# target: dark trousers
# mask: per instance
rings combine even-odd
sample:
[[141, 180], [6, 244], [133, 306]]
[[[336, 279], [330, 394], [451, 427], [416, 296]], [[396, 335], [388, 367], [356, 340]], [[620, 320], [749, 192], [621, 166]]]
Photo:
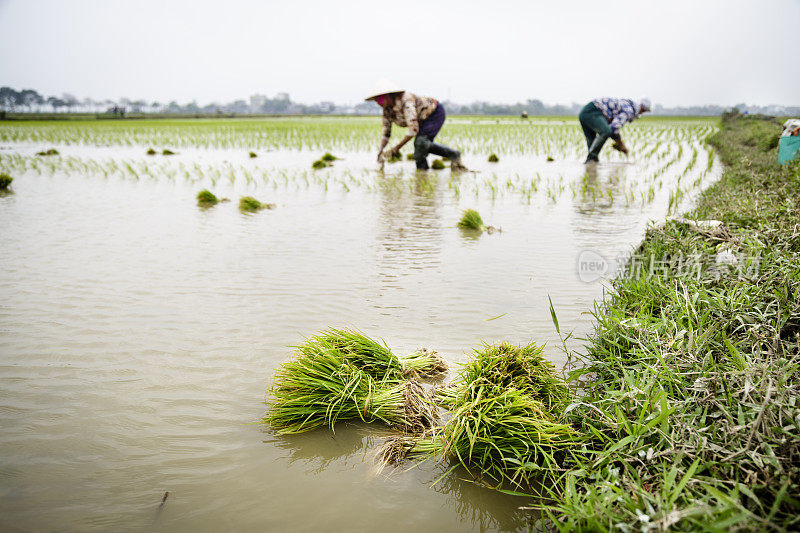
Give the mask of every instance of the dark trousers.
[[578, 117], [585, 136], [589, 153], [587, 157], [587, 161], [599, 161], [599, 153], [607, 139], [612, 136], [612, 131], [602, 112], [595, 106], [593, 102], [589, 102], [580, 112]]
[[420, 129], [414, 140], [414, 157], [417, 169], [422, 170], [426, 170], [429, 168], [427, 160], [428, 154], [434, 154], [451, 160], [460, 158], [460, 152], [440, 144], [434, 143], [433, 141], [440, 130], [445, 120], [446, 114], [444, 108], [441, 104], [437, 104], [437, 106], [433, 113], [426, 119], [420, 123]]

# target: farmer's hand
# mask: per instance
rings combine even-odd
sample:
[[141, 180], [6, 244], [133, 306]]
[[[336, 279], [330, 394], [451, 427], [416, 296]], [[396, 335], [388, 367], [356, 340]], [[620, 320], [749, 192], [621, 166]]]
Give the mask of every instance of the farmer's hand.
[[400, 149], [400, 147], [396, 146], [392, 148], [391, 148], [388, 153], [388, 159], [390, 160], [392, 159], [396, 156]]

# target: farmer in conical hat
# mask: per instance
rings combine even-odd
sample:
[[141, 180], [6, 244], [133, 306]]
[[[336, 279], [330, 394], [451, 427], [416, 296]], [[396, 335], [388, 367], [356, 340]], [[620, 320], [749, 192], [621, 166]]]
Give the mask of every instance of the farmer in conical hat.
[[609, 137], [615, 141], [614, 148], [628, 155], [628, 150], [621, 138], [620, 131], [623, 126], [639, 117], [643, 113], [651, 110], [651, 102], [647, 97], [636, 101], [632, 99], [598, 98], [585, 105], [579, 114], [579, 120], [585, 136], [589, 152], [585, 163], [595, 163], [599, 161], [598, 155], [604, 144]]
[[[402, 89], [387, 79], [380, 79], [375, 83], [366, 100], [373, 100], [383, 108], [382, 122], [383, 132], [377, 159], [380, 163], [387, 157], [392, 158], [409, 140], [414, 139], [414, 157], [417, 169], [428, 170], [427, 156], [430, 153], [451, 159], [451, 170], [467, 170], [461, 162], [461, 152], [433, 142], [445, 120], [445, 111], [443, 106], [433, 98], [416, 95]], [[407, 135], [384, 155], [384, 150], [390, 138], [392, 123], [408, 128]]]

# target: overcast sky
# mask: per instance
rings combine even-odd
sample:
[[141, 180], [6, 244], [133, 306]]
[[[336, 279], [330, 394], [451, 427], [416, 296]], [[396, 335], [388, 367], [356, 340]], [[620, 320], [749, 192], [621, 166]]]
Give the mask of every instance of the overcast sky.
[[236, 1], [0, 0], [0, 85], [35, 89], [48, 96], [65, 93], [98, 99], [125, 97], [163, 102], [226, 102], [258, 93], [271, 96], [284, 91], [303, 104], [329, 100], [344, 104], [360, 102], [377, 77], [386, 77], [415, 92], [461, 103], [481, 100], [508, 104], [536, 97], [549, 104], [587, 101], [597, 96], [648, 96], [665, 106], [734, 103], [800, 105], [800, 69], [797, 52], [800, 47], [800, 0], [543, 1], [457, 0], [334, 1], [330, 0]]

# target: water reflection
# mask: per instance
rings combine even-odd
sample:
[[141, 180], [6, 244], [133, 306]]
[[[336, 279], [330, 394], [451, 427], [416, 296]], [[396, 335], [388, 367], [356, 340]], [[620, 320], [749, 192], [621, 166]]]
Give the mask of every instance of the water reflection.
[[510, 496], [484, 486], [472, 480], [469, 472], [458, 464], [453, 470], [443, 477], [444, 473], [454, 465], [448, 464], [437, 466], [434, 476], [429, 482], [433, 490], [446, 497], [447, 502], [453, 507], [463, 522], [472, 524], [480, 531], [518, 531], [534, 518], [529, 512], [519, 509], [531, 503], [530, 498]]
[[285, 451], [283, 457], [287, 459], [290, 465], [299, 463], [306, 467], [304, 471], [309, 474], [319, 474], [333, 466], [348, 463], [352, 458], [357, 465], [371, 459], [369, 450], [375, 447], [375, 430], [354, 425], [340, 428], [336, 433], [332, 433], [329, 428], [321, 428], [309, 432], [296, 435], [277, 435], [266, 430], [266, 437], [263, 442]]
[[416, 172], [410, 182], [396, 177], [384, 177], [380, 189], [381, 198], [378, 218], [379, 228], [377, 234], [378, 252], [379, 256], [377, 264], [378, 275], [384, 287], [397, 287], [398, 279], [415, 271], [425, 270], [437, 267], [440, 261], [444, 230], [442, 218], [443, 188], [436, 174], [432, 172]]

